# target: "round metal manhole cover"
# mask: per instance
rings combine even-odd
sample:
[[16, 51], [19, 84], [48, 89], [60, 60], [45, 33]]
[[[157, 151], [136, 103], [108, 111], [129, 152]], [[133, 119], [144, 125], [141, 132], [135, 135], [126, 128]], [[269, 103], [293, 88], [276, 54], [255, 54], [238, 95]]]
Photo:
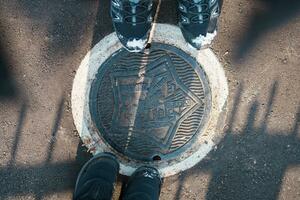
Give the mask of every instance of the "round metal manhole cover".
[[121, 49], [108, 58], [101, 66], [91, 86], [89, 104], [92, 121], [94, 122], [102, 139], [106, 143], [122, 155], [128, 158], [141, 161], [164, 160], [175, 159], [183, 153], [190, 150], [193, 144], [202, 133], [202, 129], [206, 122], [209, 116], [211, 107], [211, 94], [207, 78], [197, 61], [183, 51], [173, 46], [165, 44], [153, 43], [150, 49], [142, 53], [131, 53]]
[[138, 168], [145, 165], [154, 167], [158, 169], [162, 177], [170, 176], [191, 168], [201, 161], [221, 140], [224, 136], [224, 129], [228, 96], [228, 86], [223, 67], [211, 49], [197, 50], [188, 46], [183, 37], [179, 28], [175, 26], [166, 24], [154, 24], [154, 28], [151, 33], [151, 42], [152, 46], [143, 53], [130, 53], [124, 50], [115, 33], [111, 33], [100, 41], [86, 54], [77, 71], [74, 79], [71, 98], [74, 123], [82, 140], [88, 151], [95, 155], [104, 152], [110, 152], [115, 155], [120, 163], [120, 173], [129, 176]]

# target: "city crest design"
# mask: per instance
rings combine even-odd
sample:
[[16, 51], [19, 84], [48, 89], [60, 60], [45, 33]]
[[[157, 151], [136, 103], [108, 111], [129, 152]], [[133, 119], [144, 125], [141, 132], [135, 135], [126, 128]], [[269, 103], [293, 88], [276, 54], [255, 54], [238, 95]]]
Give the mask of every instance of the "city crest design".
[[114, 98], [114, 107], [112, 123], [112, 129], [121, 134], [127, 134], [128, 141], [131, 138], [137, 138], [148, 140], [147, 143], [155, 143], [159, 146], [168, 149], [180, 123], [203, 104], [202, 100], [197, 97], [191, 90], [182, 83], [176, 72], [175, 68], [169, 55], [162, 55], [161, 57], [152, 61], [146, 65], [138, 68], [130, 68], [130, 70], [126, 70], [116, 67], [114, 71], [110, 74], [112, 83]]

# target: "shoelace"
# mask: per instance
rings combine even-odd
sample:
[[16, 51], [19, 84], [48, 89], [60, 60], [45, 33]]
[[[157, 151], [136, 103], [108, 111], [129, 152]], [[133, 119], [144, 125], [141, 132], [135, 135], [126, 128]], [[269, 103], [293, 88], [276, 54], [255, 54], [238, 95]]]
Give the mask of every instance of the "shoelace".
[[[179, 6], [181, 11], [184, 11], [192, 16], [189, 17], [191, 21], [195, 23], [207, 21], [209, 18], [210, 17], [209, 4], [203, 1], [196, 2], [192, 0], [183, 0], [183, 1], [188, 3], [189, 6], [185, 7], [186, 6], [180, 5]], [[183, 7], [180, 7], [180, 6], [184, 6]]]
[[[144, 23], [148, 21], [152, 21], [151, 15], [149, 19], [149, 15], [148, 13], [151, 6], [152, 8], [152, 1], [149, 5], [149, 0], [141, 0], [143, 1], [133, 2], [125, 1], [123, 6], [122, 7], [121, 11], [124, 12], [123, 17], [125, 22], [129, 24], [134, 24], [132, 25], [140, 24]], [[144, 15], [147, 14], [147, 16]], [[139, 10], [138, 12], [136, 11]]]

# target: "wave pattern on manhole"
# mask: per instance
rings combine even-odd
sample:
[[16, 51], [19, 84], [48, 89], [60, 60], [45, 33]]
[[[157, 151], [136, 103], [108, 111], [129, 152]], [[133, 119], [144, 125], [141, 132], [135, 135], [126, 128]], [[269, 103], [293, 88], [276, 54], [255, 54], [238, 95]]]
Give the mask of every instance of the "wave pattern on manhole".
[[182, 152], [187, 151], [193, 142], [193, 138], [197, 138], [201, 134], [201, 130], [207, 119], [209, 114], [211, 101], [210, 92], [207, 79], [201, 68], [194, 59], [182, 51], [174, 47], [163, 44], [153, 44], [151, 48], [148, 52], [140, 53], [130, 53], [122, 49], [114, 54], [102, 64], [94, 81], [91, 88], [90, 99], [90, 110], [92, 118], [98, 129], [101, 137], [113, 148], [123, 155], [136, 160], [146, 160], [172, 158], [179, 156]]

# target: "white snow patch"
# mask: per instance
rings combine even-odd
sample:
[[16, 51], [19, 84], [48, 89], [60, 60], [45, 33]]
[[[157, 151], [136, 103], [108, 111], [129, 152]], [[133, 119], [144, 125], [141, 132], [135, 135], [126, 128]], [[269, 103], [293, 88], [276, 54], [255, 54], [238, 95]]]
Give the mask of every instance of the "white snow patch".
[[126, 46], [129, 48], [138, 49], [143, 49], [145, 45], [146, 41], [146, 39], [143, 40], [143, 39], [138, 40], [134, 39], [132, 40], [130, 40], [128, 41]]
[[212, 41], [217, 34], [217, 31], [212, 32], [214, 33], [207, 33], [207, 35], [205, 36], [200, 34], [199, 36], [192, 40], [192, 42], [198, 45], [203, 46], [210, 45]]

